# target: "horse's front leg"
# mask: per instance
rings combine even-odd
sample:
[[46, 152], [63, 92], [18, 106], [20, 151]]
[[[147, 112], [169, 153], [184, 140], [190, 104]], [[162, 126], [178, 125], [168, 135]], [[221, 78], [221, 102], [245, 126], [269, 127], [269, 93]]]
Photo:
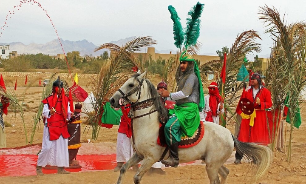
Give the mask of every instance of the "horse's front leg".
[[134, 183], [136, 184], [140, 184], [140, 181], [145, 173], [147, 172], [156, 161], [151, 158], [144, 158], [142, 162], [140, 167], [134, 177]]
[[120, 170], [120, 174], [118, 180], [117, 179], [117, 184], [121, 184], [122, 183], [122, 179], [127, 169], [128, 169], [132, 166], [134, 166], [134, 165], [139, 163], [139, 162], [143, 159], [136, 154], [138, 153], [134, 153], [134, 155], [122, 166]]

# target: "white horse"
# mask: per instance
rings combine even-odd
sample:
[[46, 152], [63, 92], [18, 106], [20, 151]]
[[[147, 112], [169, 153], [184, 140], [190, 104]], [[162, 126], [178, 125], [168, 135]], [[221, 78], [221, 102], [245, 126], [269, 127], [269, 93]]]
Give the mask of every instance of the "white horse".
[[[113, 107], [120, 107], [119, 100], [122, 99], [132, 104], [132, 113], [133, 141], [135, 150], [135, 154], [124, 164], [120, 171], [120, 175], [116, 184], [122, 184], [122, 178], [128, 168], [142, 161], [142, 163], [134, 177], [134, 183], [139, 184], [143, 176], [150, 168], [154, 163], [160, 160], [165, 148], [157, 144], [157, 139], [159, 135], [159, 121], [165, 117], [166, 111], [155, 88], [150, 81], [144, 78], [145, 73], [141, 74], [136, 74], [127, 80], [119, 90], [111, 97], [110, 102]], [[224, 164], [232, 154], [234, 148], [248, 158], [258, 167], [255, 175], [256, 179], [264, 174], [271, 162], [271, 150], [267, 147], [258, 145], [251, 143], [247, 143], [239, 142], [231, 133], [228, 129], [213, 123], [208, 123], [203, 126], [205, 126], [205, 133], [201, 141], [193, 147], [180, 149], [178, 153], [180, 163], [190, 162], [196, 160], [203, 160], [206, 164], [206, 170], [211, 184], [225, 183], [229, 171], [224, 165]], [[220, 182], [218, 174], [222, 177]]]

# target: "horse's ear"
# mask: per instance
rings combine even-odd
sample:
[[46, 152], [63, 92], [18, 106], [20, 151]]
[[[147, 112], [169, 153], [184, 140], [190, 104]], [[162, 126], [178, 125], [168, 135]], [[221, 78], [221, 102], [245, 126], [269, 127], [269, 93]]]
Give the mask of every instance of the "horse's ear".
[[146, 71], [140, 75], [139, 78], [143, 79], [145, 77], [146, 73]]

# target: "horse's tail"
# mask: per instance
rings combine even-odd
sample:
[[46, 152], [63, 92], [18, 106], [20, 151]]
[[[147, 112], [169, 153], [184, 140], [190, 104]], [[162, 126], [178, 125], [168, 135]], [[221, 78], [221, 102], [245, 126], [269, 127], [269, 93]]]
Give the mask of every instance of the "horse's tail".
[[234, 142], [234, 148], [235, 146], [237, 152], [244, 156], [246, 156], [247, 159], [252, 161], [257, 167], [257, 171], [255, 176], [256, 178], [257, 179], [264, 175], [267, 170], [269, 167], [272, 160], [272, 151], [266, 146], [258, 145], [254, 143], [246, 143], [238, 141], [237, 138], [236, 138], [232, 135]]

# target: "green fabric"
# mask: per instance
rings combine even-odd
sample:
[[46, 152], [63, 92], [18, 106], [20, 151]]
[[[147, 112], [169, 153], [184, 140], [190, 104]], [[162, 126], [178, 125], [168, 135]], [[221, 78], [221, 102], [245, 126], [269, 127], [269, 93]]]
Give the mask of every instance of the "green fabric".
[[120, 124], [120, 120], [122, 115], [122, 113], [121, 109], [117, 110], [113, 109], [108, 101], [103, 107], [104, 110], [101, 120], [102, 123], [107, 124], [119, 125]]
[[205, 106], [205, 102], [203, 89], [202, 84], [200, 73], [200, 71], [196, 62], [194, 60], [194, 71], [198, 79], [199, 85], [199, 106], [198, 104], [199, 111], [202, 111], [203, 110]]
[[[301, 121], [300, 109], [298, 106], [297, 108], [294, 119], [294, 127], [299, 128], [301, 124], [302, 120]], [[289, 94], [287, 94], [286, 98], [284, 103], [285, 105], [288, 109], [288, 110], [286, 118], [286, 122], [290, 124], [291, 123], [290, 118], [289, 100]]]
[[166, 124], [164, 129], [165, 135], [165, 137], [167, 145], [170, 145], [174, 143], [182, 141], [181, 140], [181, 128], [180, 123], [177, 117], [175, 116], [174, 116], [170, 118]]
[[249, 81], [249, 76], [248, 78], [249, 74], [244, 64], [242, 64], [242, 65], [238, 72], [237, 77], [237, 81]]
[[182, 131], [182, 136], [188, 135], [186, 136], [190, 137], [193, 136], [194, 132], [198, 129], [200, 121], [200, 118], [198, 106], [196, 103], [186, 103], [179, 105], [175, 105], [174, 110], [175, 114], [177, 117], [179, 119]]
[[245, 57], [244, 56], [243, 62], [246, 63], [248, 62], [247, 58]]

